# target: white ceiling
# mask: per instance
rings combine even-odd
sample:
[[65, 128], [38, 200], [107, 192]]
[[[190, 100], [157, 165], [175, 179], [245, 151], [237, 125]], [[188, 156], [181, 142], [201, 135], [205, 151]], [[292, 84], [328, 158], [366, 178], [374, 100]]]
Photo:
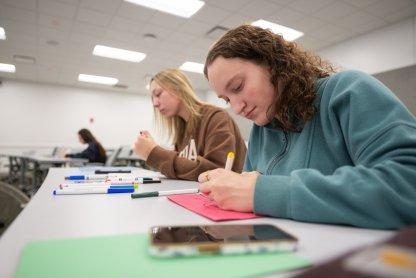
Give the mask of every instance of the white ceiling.
[[[216, 40], [207, 36], [205, 32], [218, 25], [229, 28], [261, 18], [294, 28], [306, 34], [296, 42], [306, 48], [316, 50], [412, 16], [416, 15], [416, 0], [260, 0], [256, 1], [242, 0], [205, 0], [206, 4], [194, 15], [189, 19], [185, 19], [128, 3], [121, 0], [0, 0], [0, 26], [5, 28], [7, 40], [0, 40], [0, 63], [11, 63], [16, 65], [16, 74], [0, 73], [0, 77], [82, 87], [107, 88], [103, 86], [77, 82], [78, 73], [109, 76], [118, 78], [121, 84], [128, 85], [127, 89], [112, 89], [118, 91], [126, 91], [146, 94], [145, 77], [167, 67], [179, 67], [185, 60], [203, 63], [209, 47]], [[92, 51], [95, 44], [99, 44], [147, 53], [147, 57], [140, 63], [133, 63], [93, 56]], [[187, 73], [197, 91], [205, 91], [209, 88], [203, 76], [195, 73]], [[35, 57], [36, 61], [34, 65], [18, 63], [12, 59], [15, 54]], [[155, 34], [158, 38], [153, 41], [145, 41], [142, 36], [147, 33]], [[53, 46], [46, 41], [55, 41], [59, 45]]]

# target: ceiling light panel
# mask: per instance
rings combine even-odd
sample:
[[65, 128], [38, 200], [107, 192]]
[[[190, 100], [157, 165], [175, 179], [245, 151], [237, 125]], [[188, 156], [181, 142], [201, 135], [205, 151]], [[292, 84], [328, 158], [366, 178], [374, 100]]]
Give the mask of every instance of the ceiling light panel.
[[142, 61], [146, 56], [146, 54], [139, 52], [110, 47], [102, 45], [96, 45], [93, 51], [93, 55], [109, 58], [138, 63]]
[[184, 71], [186, 71], [198, 73], [203, 74], [204, 64], [194, 62], [190, 62], [188, 61], [186, 62], [180, 66], [180, 69]]
[[304, 35], [304, 33], [288, 27], [274, 23], [261, 19], [251, 23], [251, 25], [259, 27], [264, 29], [268, 29], [274, 33], [277, 34], [282, 35], [285, 40], [289, 41], [293, 41], [299, 38]]
[[204, 6], [205, 2], [198, 0], [173, 0], [175, 1], [169, 0], [124, 0], [127, 2], [153, 9], [163, 12], [186, 18], [189, 18]]
[[118, 83], [118, 79], [111, 77], [100, 76], [94, 75], [83, 74], [79, 74], [78, 79], [79, 81], [84, 82], [101, 84], [106, 85], [114, 85]]

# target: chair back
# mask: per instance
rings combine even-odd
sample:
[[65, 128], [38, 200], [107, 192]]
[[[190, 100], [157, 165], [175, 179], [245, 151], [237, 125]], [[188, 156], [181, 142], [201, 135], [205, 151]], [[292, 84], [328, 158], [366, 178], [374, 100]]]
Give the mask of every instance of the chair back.
[[122, 148], [120, 147], [116, 149], [107, 157], [106, 163], [103, 165], [108, 166], [113, 166], [113, 165], [115, 162], [120, 153]]
[[29, 201], [29, 198], [21, 191], [15, 187], [9, 184], [0, 181], [0, 235], [2, 234], [18, 215]]

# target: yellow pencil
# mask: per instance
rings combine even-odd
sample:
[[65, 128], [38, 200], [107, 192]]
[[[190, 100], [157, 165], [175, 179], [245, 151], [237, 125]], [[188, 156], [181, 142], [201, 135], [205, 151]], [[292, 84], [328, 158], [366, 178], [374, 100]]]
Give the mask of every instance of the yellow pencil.
[[225, 167], [226, 170], [230, 170], [231, 171], [232, 169], [235, 156], [235, 153], [234, 152], [230, 152], [227, 154], [227, 158], [226, 162]]

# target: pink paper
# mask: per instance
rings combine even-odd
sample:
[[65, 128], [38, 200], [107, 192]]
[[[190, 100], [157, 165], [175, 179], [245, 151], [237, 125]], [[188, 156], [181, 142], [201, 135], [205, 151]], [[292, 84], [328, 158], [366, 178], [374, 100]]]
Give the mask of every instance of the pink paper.
[[262, 217], [251, 213], [239, 212], [233, 211], [223, 210], [219, 208], [207, 197], [201, 194], [184, 194], [182, 195], [173, 195], [168, 197], [169, 200], [183, 207], [203, 216], [215, 221], [236, 220], [257, 218]]

